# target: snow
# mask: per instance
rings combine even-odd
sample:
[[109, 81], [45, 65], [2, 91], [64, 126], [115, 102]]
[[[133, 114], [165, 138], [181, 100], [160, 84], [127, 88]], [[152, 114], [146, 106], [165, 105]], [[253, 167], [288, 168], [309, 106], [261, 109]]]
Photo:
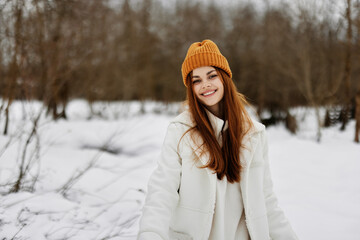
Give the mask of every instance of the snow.
[[[0, 191], [2, 195], [0, 199], [0, 239], [54, 240], [59, 239], [102, 239], [135, 240], [138, 229], [138, 223], [146, 192], [148, 178], [156, 166], [168, 123], [179, 111], [179, 104], [165, 104], [154, 102], [98, 102], [93, 105], [93, 116], [86, 101], [73, 100], [68, 107], [68, 120], [51, 121], [48, 117], [42, 116], [38, 129], [39, 153], [40, 158], [32, 158], [31, 174], [27, 176], [24, 186], [28, 191], [6, 194], [10, 188], [8, 183], [13, 182], [17, 175], [25, 140], [31, 129], [30, 115], [41, 110], [39, 102], [15, 102], [11, 108], [10, 136], [0, 135]], [[360, 154], [360, 145], [353, 142], [355, 121], [351, 121], [344, 132], [339, 131], [339, 126], [323, 129], [321, 143], [315, 142], [316, 124], [314, 110], [305, 108], [292, 109], [299, 121], [299, 133], [295, 135], [289, 134], [281, 124], [268, 128], [269, 150], [274, 188], [279, 200], [280, 205], [300, 239], [317, 240], [358, 240], [360, 235]], [[35, 152], [37, 140], [33, 139], [27, 150], [28, 157]], [[37, 176], [37, 183], [32, 187], [32, 179]], [[1, 129], [5, 123], [2, 115], [0, 121]], [[4, 151], [4, 146], [11, 140], [10, 145]], [[139, 114], [142, 108], [145, 114]]]

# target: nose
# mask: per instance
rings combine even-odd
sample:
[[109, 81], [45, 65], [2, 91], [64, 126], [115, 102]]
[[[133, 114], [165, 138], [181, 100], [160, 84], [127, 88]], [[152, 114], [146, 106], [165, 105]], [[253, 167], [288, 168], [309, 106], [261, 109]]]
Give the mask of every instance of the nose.
[[202, 87], [202, 88], [206, 88], [211, 86], [211, 85], [210, 81], [206, 81], [208, 80], [204, 81], [204, 83]]

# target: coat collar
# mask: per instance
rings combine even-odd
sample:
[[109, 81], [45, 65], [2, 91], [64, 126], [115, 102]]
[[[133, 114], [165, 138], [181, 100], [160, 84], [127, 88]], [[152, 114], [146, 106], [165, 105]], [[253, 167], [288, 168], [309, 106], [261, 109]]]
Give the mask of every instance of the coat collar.
[[[253, 127], [249, 130], [248, 134], [244, 136], [243, 143], [243, 147], [241, 150], [241, 154], [240, 158], [245, 167], [250, 165], [254, 152], [259, 141], [258, 133], [265, 130], [265, 126], [252, 118]], [[193, 148], [195, 153], [200, 160], [203, 165], [207, 164], [209, 157], [208, 152], [205, 152], [201, 156], [202, 148], [196, 147], [202, 145], [203, 141], [200, 136], [196, 137], [192, 137], [194, 138], [189, 137], [190, 144]], [[221, 119], [212, 114], [211, 112], [207, 111], [208, 116], [217, 137], [221, 137], [221, 132], [228, 128], [228, 124], [226, 120], [224, 125], [224, 120]], [[190, 112], [186, 110], [177, 117], [171, 122], [180, 123], [189, 127], [193, 127], [195, 125]], [[223, 125], [225, 129], [222, 129]]]
[[227, 119], [225, 122], [223, 119], [219, 118], [212, 113], [206, 109], [205, 108], [208, 117], [213, 129], [215, 135], [218, 141], [221, 142], [222, 132], [224, 132], [228, 127], [228, 123]]
[[[192, 118], [191, 113], [187, 110], [185, 110], [170, 122], [176, 123], [180, 123], [189, 127], [193, 127], [195, 124]], [[206, 110], [207, 113], [210, 121], [211, 121], [213, 128], [215, 132], [220, 132], [222, 126], [224, 122], [223, 120], [217, 117], [210, 112], [211, 111]], [[252, 118], [251, 119], [253, 125], [248, 134], [249, 135], [265, 130], [265, 126], [259, 122]], [[228, 127], [228, 124], [226, 120], [225, 124], [223, 131], [224, 130]], [[215, 128], [213, 127], [216, 126]]]

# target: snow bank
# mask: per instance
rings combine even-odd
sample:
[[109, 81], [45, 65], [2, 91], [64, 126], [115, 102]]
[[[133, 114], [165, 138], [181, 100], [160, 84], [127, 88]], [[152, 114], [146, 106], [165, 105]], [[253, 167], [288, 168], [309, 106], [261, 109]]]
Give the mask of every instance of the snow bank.
[[[147, 181], [156, 164], [168, 123], [179, 111], [179, 104], [164, 105], [156, 102], [142, 103], [137, 102], [97, 103], [92, 106], [92, 111], [98, 115], [91, 117], [91, 109], [85, 101], [77, 100], [70, 103], [68, 110], [69, 120], [50, 121], [43, 115], [38, 129], [40, 145], [40, 160], [34, 163], [30, 177], [39, 176], [33, 192], [21, 192], [0, 196], [0, 239], [54, 240], [59, 239], [136, 239], [138, 228], [138, 222], [146, 192]], [[353, 143], [354, 122], [350, 122], [346, 132], [340, 132], [337, 126], [323, 130], [323, 138], [321, 143], [315, 142], [316, 126], [312, 109], [294, 109], [300, 125], [300, 133], [295, 136], [290, 134], [280, 125], [268, 128], [271, 168], [275, 189], [280, 203], [300, 239], [315, 240], [358, 240], [360, 233], [360, 145]], [[0, 136], [0, 151], [11, 139], [11, 144], [0, 156], [0, 189], [4, 192], [8, 187], [3, 185], [15, 178], [23, 142], [17, 139], [23, 132], [28, 133], [31, 123], [28, 118], [29, 114], [40, 110], [40, 104], [35, 102], [24, 104], [17, 102], [12, 106], [11, 115], [10, 136]], [[29, 149], [29, 153], [35, 149], [34, 143]], [[142, 108], [145, 114], [138, 114]], [[0, 119], [0, 127], [4, 119]]]

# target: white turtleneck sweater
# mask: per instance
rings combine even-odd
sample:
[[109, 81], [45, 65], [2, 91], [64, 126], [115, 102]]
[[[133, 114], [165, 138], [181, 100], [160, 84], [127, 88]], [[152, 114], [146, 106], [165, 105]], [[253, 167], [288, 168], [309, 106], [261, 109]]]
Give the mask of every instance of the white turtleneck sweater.
[[[239, 183], [232, 183], [228, 182], [226, 176], [221, 180], [217, 180], [216, 191], [216, 203], [212, 226], [209, 238], [209, 240], [249, 240], [250, 238], [245, 221], [245, 217], [240, 185]], [[228, 126], [228, 123], [217, 117], [207, 110], [208, 117], [211, 123], [218, 141], [221, 147], [222, 141], [222, 132], [226, 130]]]

